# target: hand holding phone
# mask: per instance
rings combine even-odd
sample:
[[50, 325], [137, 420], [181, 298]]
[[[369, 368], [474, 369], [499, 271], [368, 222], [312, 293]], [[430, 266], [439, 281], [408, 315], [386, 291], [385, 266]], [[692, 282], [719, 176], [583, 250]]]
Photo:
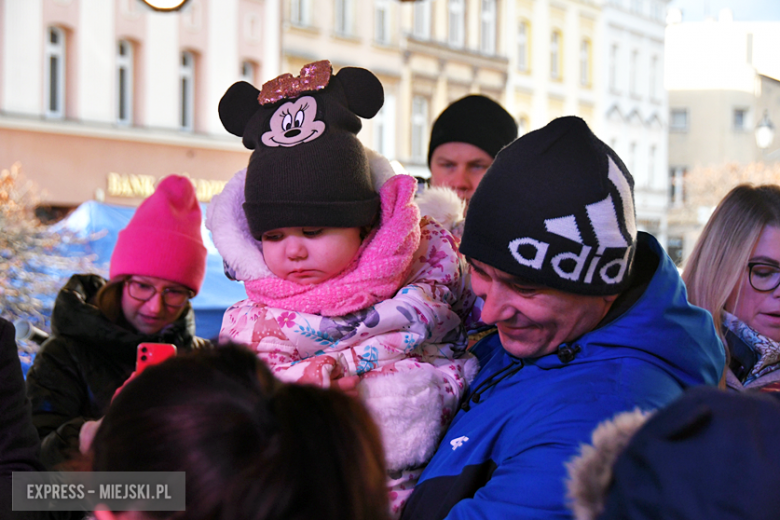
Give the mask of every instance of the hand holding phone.
[[177, 348], [174, 344], [156, 343], [142, 343], [137, 346], [136, 376], [142, 372], [147, 367], [151, 365], [158, 364], [171, 357], [175, 356], [177, 352]]

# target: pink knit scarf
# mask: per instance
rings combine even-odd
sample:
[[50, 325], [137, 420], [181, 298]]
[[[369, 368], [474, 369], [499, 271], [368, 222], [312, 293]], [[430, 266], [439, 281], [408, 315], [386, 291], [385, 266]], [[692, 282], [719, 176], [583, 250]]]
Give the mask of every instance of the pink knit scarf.
[[341, 316], [370, 306], [378, 302], [392, 297], [403, 285], [420, 242], [420, 211], [413, 202], [416, 186], [416, 179], [408, 175], [397, 175], [390, 178], [379, 190], [381, 202], [381, 222], [364, 241], [355, 259], [341, 274], [320, 284], [302, 285], [272, 276], [245, 282], [248, 297], [252, 300], [276, 308], [326, 316]]

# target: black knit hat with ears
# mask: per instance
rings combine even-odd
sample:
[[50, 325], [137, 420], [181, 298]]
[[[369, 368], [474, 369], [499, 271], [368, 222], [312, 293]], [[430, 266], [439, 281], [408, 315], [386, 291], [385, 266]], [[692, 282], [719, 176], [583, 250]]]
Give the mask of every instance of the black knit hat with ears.
[[594, 135], [582, 119], [571, 116], [555, 119], [546, 126], [523, 136], [502, 150], [484, 176], [471, 199], [460, 249], [463, 254], [505, 272], [532, 282], [567, 292], [588, 295], [616, 295], [628, 288], [637, 235], [635, 219], [632, 177], [616, 153]]
[[372, 185], [367, 156], [357, 136], [362, 124], [359, 117], [372, 118], [384, 104], [383, 89], [377, 77], [366, 69], [346, 67], [333, 75], [330, 62], [322, 61], [304, 66], [299, 77], [284, 74], [264, 84], [261, 92], [246, 82], [238, 82], [228, 89], [219, 104], [220, 118], [228, 131], [243, 138], [244, 146], [254, 150], [247, 169], [244, 210], [252, 235], [259, 240], [266, 231], [284, 227], [314, 226], [335, 227], [359, 227], [371, 225], [377, 216], [380, 205], [379, 197]]
[[439, 116], [434, 123], [432, 128], [428, 156], [428, 164], [430, 165], [433, 153], [438, 146], [451, 142], [464, 142], [480, 148], [494, 158], [500, 150], [517, 138], [518, 130], [517, 124], [509, 113], [499, 104], [487, 97], [480, 95], [469, 95], [450, 104]]

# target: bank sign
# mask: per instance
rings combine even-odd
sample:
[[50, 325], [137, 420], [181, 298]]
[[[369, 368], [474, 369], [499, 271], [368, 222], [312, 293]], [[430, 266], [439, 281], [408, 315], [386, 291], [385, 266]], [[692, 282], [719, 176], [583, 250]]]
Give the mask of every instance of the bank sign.
[[[149, 196], [154, 192], [156, 184], [160, 180], [150, 175], [121, 174], [113, 172], [107, 174], [107, 195], [115, 197], [138, 198], [145, 198]], [[197, 200], [204, 203], [210, 202], [213, 196], [219, 194], [223, 189], [227, 181], [199, 179], [190, 179], [196, 191]], [[185, 172], [182, 176], [189, 177]]]

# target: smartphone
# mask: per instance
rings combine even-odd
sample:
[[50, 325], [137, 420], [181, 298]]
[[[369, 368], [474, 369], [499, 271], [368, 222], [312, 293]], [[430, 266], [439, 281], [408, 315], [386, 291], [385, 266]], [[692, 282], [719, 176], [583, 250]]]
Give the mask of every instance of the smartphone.
[[156, 343], [140, 343], [137, 348], [136, 375], [140, 374], [145, 368], [151, 365], [158, 364], [171, 357], [175, 356], [177, 352], [177, 348], [174, 344]]

